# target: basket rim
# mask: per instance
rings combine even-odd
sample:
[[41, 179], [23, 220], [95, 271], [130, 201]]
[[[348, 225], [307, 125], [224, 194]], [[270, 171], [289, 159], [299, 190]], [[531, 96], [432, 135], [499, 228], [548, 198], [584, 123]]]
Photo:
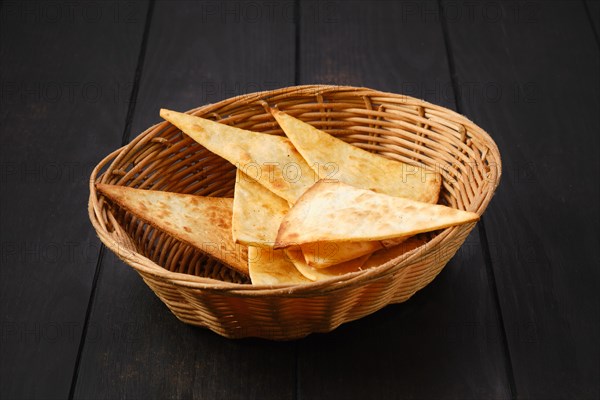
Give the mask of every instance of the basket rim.
[[[117, 242], [101, 218], [102, 212], [99, 205], [99, 195], [96, 190], [96, 184], [105, 180], [106, 174], [99, 172], [105, 167], [115, 165], [134, 147], [152, 138], [146, 133], [171, 126], [167, 121], [162, 121], [148, 128], [139, 134], [129, 143], [108, 154], [94, 168], [90, 176], [88, 210], [89, 218], [100, 240], [126, 263], [144, 276], [150, 276], [170, 283], [174, 285], [194, 290], [215, 291], [233, 296], [271, 296], [304, 297], [310, 294], [323, 294], [340, 290], [353, 285], [365, 285], [399, 272], [423, 251], [433, 251], [444, 241], [457, 237], [463, 229], [471, 229], [474, 223], [446, 228], [424, 245], [376, 267], [314, 282], [297, 284], [259, 285], [252, 284], [232, 283], [194, 275], [169, 271], [143, 255], [125, 248]], [[497, 145], [488, 133], [466, 117], [450, 109], [430, 103], [424, 100], [401, 94], [380, 91], [364, 87], [309, 84], [256, 92], [232, 97], [188, 110], [189, 114], [206, 113], [234, 102], [257, 103], [266, 103], [268, 98], [303, 91], [310, 92], [311, 96], [334, 92], [353, 92], [357, 95], [363, 92], [376, 102], [378, 96], [386, 97], [386, 101], [391, 102], [388, 97], [397, 98], [399, 104], [412, 104], [443, 112], [457, 118], [463, 126], [467, 125], [478, 134], [497, 160], [495, 179], [488, 185], [489, 189], [482, 192], [475, 208], [471, 210], [481, 216], [485, 210], [500, 182], [502, 172], [501, 159]]]

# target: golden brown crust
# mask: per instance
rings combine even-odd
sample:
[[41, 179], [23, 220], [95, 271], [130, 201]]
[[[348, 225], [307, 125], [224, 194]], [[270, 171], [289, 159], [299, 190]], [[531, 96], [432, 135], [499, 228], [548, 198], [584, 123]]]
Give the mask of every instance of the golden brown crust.
[[306, 264], [312, 267], [320, 269], [329, 267], [370, 254], [382, 248], [382, 244], [378, 241], [341, 242], [326, 242], [305, 243], [300, 245]]
[[[204, 147], [235, 165], [266, 188], [293, 204], [301, 194], [314, 183], [314, 173], [288, 138], [246, 130], [187, 114], [164, 109], [160, 109], [160, 115]], [[286, 168], [292, 165], [298, 174], [298, 179], [290, 179]]]
[[360, 271], [367, 260], [370, 256], [370, 254], [366, 254], [356, 258], [325, 268], [316, 268], [309, 265], [305, 262], [305, 258], [301, 249], [295, 248], [284, 250], [295, 267], [303, 276], [312, 281], [318, 281], [340, 276], [348, 273]]
[[275, 241], [280, 224], [289, 209], [288, 203], [283, 199], [249, 177], [238, 169], [236, 179], [234, 194], [232, 225], [233, 237], [237, 243], [262, 247], [271, 247]]
[[287, 136], [308, 164], [320, 178], [345, 183], [358, 188], [366, 189], [396, 197], [405, 197], [413, 200], [431, 203], [437, 203], [441, 185], [441, 175], [436, 171], [431, 170], [421, 165], [410, 165], [396, 160], [392, 160], [347, 143], [292, 116], [272, 108], [271, 112]]
[[97, 190], [105, 195], [121, 207], [147, 223], [156, 229], [167, 233], [177, 239], [200, 250], [214, 257], [228, 266], [245, 275], [249, 274], [247, 262], [247, 250], [246, 246], [234, 243], [231, 232], [231, 222], [233, 202], [232, 198], [205, 197], [167, 192], [144, 190], [114, 185], [96, 184]]
[[374, 241], [407, 236], [471, 222], [480, 219], [478, 214], [455, 209], [441, 205], [427, 203], [391, 196], [353, 187], [340, 182], [335, 183], [321, 180], [301, 197], [283, 220], [276, 241], [276, 248], [284, 248], [290, 246], [323, 241], [338, 242]]
[[311, 281], [301, 274], [294, 266], [283, 250], [274, 250], [271, 248], [265, 248], [250, 246], [248, 248], [249, 270], [252, 283], [258, 285], [296, 284], [309, 282]]

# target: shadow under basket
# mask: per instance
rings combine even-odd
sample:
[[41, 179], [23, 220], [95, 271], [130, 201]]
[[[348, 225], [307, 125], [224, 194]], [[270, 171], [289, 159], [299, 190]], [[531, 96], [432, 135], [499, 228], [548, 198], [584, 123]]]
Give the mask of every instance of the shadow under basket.
[[[314, 332], [329, 332], [341, 324], [368, 315], [391, 303], [403, 302], [434, 279], [462, 244], [476, 223], [468, 224], [437, 231], [425, 245], [382, 265], [329, 280], [300, 285], [252, 286], [248, 279], [195, 249], [159, 231], [108, 201], [95, 190], [96, 182], [139, 188], [209, 196], [233, 197], [236, 166], [210, 152], [169, 123], [162, 122], [146, 130], [130, 143], [107, 156], [93, 171], [90, 182], [89, 216], [102, 242], [142, 276], [143, 280], [182, 322], [207, 328], [229, 338], [258, 337], [279, 340], [297, 339]], [[249, 94], [235, 97], [188, 111], [192, 114], [244, 129], [276, 135], [284, 135], [267, 107], [273, 106], [360, 148], [409, 164], [425, 166], [429, 170], [441, 173], [443, 180], [439, 203], [481, 215], [491, 199], [501, 177], [501, 161], [497, 147], [487, 133], [463, 116], [445, 108], [403, 95], [381, 92], [366, 88], [308, 85]]]

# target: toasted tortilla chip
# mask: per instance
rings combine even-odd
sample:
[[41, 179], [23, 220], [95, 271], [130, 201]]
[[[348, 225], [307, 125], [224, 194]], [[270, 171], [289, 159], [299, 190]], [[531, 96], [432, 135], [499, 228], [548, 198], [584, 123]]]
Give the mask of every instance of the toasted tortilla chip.
[[393, 247], [381, 249], [371, 254], [364, 255], [356, 259], [344, 262], [340, 264], [325, 268], [320, 269], [312, 267], [303, 262], [303, 257], [302, 252], [299, 247], [291, 247], [285, 250], [287, 255], [294, 264], [297, 270], [307, 278], [316, 281], [322, 280], [362, 270], [365, 270], [382, 265], [404, 254], [417, 248], [426, 243], [425, 239], [418, 237], [405, 238], [404, 242], [400, 243]]
[[249, 177], [238, 169], [237, 173], [234, 193], [232, 227], [234, 241], [238, 243], [263, 247], [272, 247], [275, 241], [280, 224], [289, 209], [288, 202]]
[[302, 249], [296, 248], [285, 249], [287, 255], [297, 270], [305, 277], [313, 281], [317, 281], [327, 279], [334, 277], [361, 270], [362, 265], [366, 262], [370, 255], [369, 253], [355, 259], [346, 261], [342, 263], [325, 268], [315, 268], [308, 265], [305, 261], [305, 257], [302, 253]]
[[245, 130], [187, 114], [161, 109], [160, 113], [161, 117], [175, 125], [194, 140], [212, 152], [226, 159], [236, 166], [249, 176], [279, 196], [292, 203], [316, 181], [314, 172], [287, 138]]
[[407, 236], [400, 236], [402, 237], [398, 237], [389, 239], [381, 240], [380, 242], [383, 247], [387, 249], [394, 247], [406, 241], [409, 237]]
[[274, 250], [271, 248], [265, 248], [250, 246], [248, 248], [248, 259], [249, 271], [252, 284], [259, 285], [297, 284], [310, 282], [310, 280], [300, 274], [286, 255], [284, 250]]
[[247, 247], [242, 245], [236, 245], [232, 238], [231, 225], [233, 202], [232, 198], [207, 197], [150, 190], [144, 190], [112, 185], [96, 184], [97, 189], [120, 206], [142, 220], [159, 230], [167, 233], [175, 238], [192, 246], [217, 259], [228, 266], [245, 275], [249, 274], [247, 262]]
[[366, 269], [382, 265], [425, 244], [426, 240], [419, 237], [409, 237], [403, 242], [396, 245], [397, 246], [382, 249], [373, 253], [365, 263], [362, 269]]
[[371, 253], [382, 248], [382, 244], [378, 241], [362, 241], [360, 242], [320, 242], [301, 244], [300, 247], [304, 256], [305, 262], [310, 266], [316, 268], [327, 268]]
[[348, 242], [380, 240], [412, 235], [479, 220], [478, 214], [459, 210], [441, 205], [435, 205], [373, 192], [373, 191], [356, 188], [340, 182], [335, 183], [322, 180], [317, 183], [302, 196], [282, 221], [274, 248], [283, 248], [288, 246], [321, 241]]
[[338, 139], [302, 121], [276, 109], [270, 110], [288, 137], [306, 161], [317, 173], [320, 179], [343, 182], [358, 188], [367, 189], [392, 196], [408, 198], [414, 200], [433, 204], [437, 202], [441, 185], [441, 177], [439, 173], [419, 166], [410, 165], [374, 154]]

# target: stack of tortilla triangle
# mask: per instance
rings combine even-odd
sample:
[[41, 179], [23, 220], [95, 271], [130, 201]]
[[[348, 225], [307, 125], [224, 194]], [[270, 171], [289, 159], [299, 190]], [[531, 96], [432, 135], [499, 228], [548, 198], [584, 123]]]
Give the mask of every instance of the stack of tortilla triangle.
[[422, 245], [424, 241], [413, 235], [478, 220], [478, 215], [437, 204], [442, 177], [437, 173], [423, 168], [388, 159], [351, 145], [289, 115], [274, 109], [270, 110], [287, 137], [264, 134], [241, 129], [187, 114], [161, 109], [161, 116], [209, 150], [228, 160], [238, 168], [233, 199], [215, 198], [101, 185], [97, 189], [121, 206], [140, 218], [181, 240], [198, 248], [237, 271], [250, 276], [252, 283], [268, 285], [301, 283], [326, 279], [382, 264]]

